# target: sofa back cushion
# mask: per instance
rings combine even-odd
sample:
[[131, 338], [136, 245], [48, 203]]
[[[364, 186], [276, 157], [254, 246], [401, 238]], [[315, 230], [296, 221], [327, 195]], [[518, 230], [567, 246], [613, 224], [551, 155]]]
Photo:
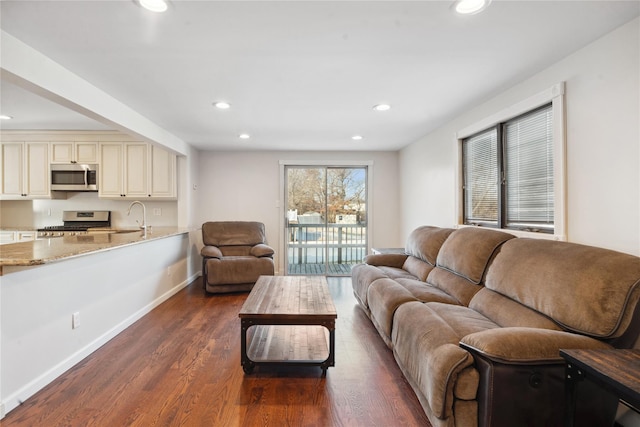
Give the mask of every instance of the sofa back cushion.
[[419, 280], [424, 282], [434, 266], [416, 257], [412, 256], [408, 256], [403, 265], [402, 270], [407, 272], [414, 276]]
[[206, 245], [221, 246], [252, 246], [261, 243], [265, 243], [266, 241], [264, 224], [260, 222], [240, 221], [217, 221], [215, 222], [205, 222], [202, 226], [203, 243]]
[[615, 251], [572, 243], [535, 239], [518, 238], [506, 242], [489, 268], [485, 282], [486, 288], [497, 292], [547, 316], [568, 330], [604, 339], [613, 339], [621, 336], [630, 325], [640, 297], [640, 258]]
[[442, 246], [438, 254], [436, 266], [449, 271], [466, 279], [475, 284], [480, 284], [483, 278], [486, 268], [497, 250], [505, 241], [515, 238], [513, 235], [495, 230], [473, 227], [466, 227], [457, 230], [451, 234]]
[[481, 283], [488, 265], [501, 245], [506, 241], [516, 236], [499, 231], [474, 227], [464, 227], [451, 233], [440, 249], [437, 258], [436, 266], [429, 274], [426, 281], [431, 285], [437, 287], [458, 300], [461, 305], [468, 305], [473, 296], [481, 289]]
[[443, 244], [454, 230], [449, 228], [442, 228], [431, 226], [421, 226], [412, 231], [407, 240], [405, 248], [405, 252], [409, 255], [413, 256], [422, 260], [435, 267], [438, 254]]

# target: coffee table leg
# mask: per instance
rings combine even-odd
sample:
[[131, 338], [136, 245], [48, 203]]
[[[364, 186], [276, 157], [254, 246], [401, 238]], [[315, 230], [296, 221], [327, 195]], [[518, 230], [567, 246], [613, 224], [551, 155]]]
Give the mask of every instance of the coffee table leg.
[[321, 364], [322, 371], [322, 375], [325, 376], [327, 371], [328, 367], [335, 366], [335, 322], [328, 322], [323, 325], [329, 330], [329, 352], [327, 360]]
[[251, 326], [251, 322], [246, 320], [241, 320], [241, 364], [246, 375], [252, 373], [254, 368], [255, 364], [254, 362], [250, 360], [247, 354], [247, 329]]

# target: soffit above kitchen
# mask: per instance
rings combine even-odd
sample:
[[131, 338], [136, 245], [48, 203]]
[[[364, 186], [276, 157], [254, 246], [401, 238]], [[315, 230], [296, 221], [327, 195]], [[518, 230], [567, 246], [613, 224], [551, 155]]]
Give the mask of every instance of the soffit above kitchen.
[[[415, 141], [462, 112], [515, 85], [639, 15], [640, 1], [495, 1], [482, 13], [464, 17], [453, 13], [451, 1], [170, 1], [168, 10], [161, 14], [146, 11], [135, 1], [5, 1], [0, 2], [0, 23], [2, 30], [79, 76], [183, 141], [204, 150], [397, 150]], [[102, 129], [108, 127], [1, 80], [0, 113], [15, 117], [0, 124], [3, 129]], [[220, 100], [230, 103], [230, 109], [219, 109], [212, 105]], [[373, 106], [384, 103], [392, 107], [387, 111], [374, 111]]]

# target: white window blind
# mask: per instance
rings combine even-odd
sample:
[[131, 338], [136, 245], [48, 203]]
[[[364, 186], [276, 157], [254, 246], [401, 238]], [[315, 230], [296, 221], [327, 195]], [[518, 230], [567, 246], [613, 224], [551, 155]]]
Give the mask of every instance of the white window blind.
[[506, 227], [515, 228], [536, 230], [541, 229], [553, 229], [554, 221], [554, 203], [552, 109], [550, 105], [504, 123], [504, 167], [506, 207]]
[[497, 148], [497, 129], [493, 128], [475, 135], [463, 141], [464, 203], [465, 219], [467, 223], [477, 222], [489, 222], [497, 225], [498, 217], [498, 171]]
[[527, 231], [554, 232], [554, 168], [553, 113], [552, 104], [548, 104], [479, 132], [462, 140], [464, 217], [465, 224], [485, 225], [501, 228], [517, 229]]

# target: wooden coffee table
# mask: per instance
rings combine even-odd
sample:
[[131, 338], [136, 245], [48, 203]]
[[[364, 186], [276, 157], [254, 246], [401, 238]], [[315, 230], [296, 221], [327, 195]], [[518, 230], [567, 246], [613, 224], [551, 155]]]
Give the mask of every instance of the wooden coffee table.
[[239, 313], [241, 321], [241, 363], [245, 373], [250, 374], [256, 365], [292, 365], [321, 366], [324, 376], [328, 367], [335, 366], [335, 323], [337, 313], [324, 276], [260, 276]]

